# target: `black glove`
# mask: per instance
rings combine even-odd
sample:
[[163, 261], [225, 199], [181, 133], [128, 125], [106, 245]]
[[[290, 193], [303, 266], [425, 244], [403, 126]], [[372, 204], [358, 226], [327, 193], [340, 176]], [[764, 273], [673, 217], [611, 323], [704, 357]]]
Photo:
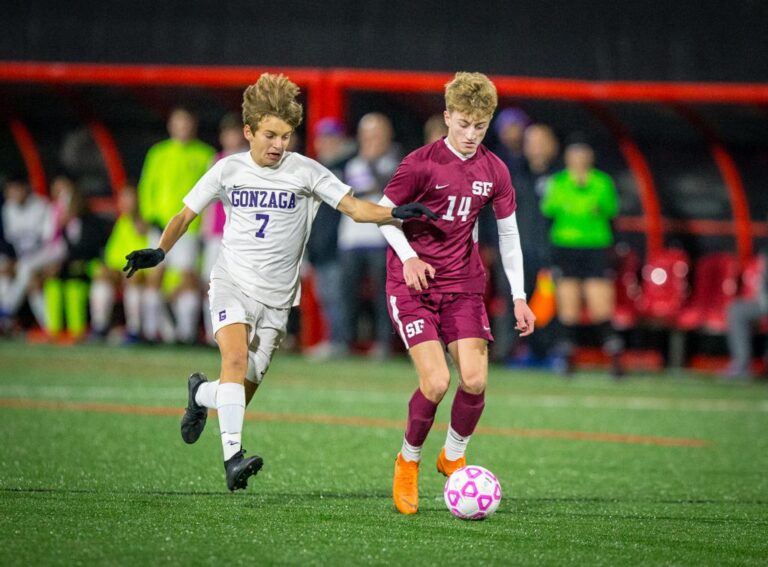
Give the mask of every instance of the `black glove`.
[[161, 248], [151, 249], [148, 248], [134, 251], [126, 256], [127, 263], [123, 270], [128, 272], [126, 277], [129, 278], [139, 269], [151, 268], [157, 266], [165, 257], [165, 253]]
[[414, 218], [420, 218], [421, 216], [425, 216], [433, 220], [438, 220], [439, 217], [431, 210], [422, 203], [414, 202], [416, 203], [410, 203], [393, 208], [391, 213], [394, 218], [402, 219], [402, 220]]

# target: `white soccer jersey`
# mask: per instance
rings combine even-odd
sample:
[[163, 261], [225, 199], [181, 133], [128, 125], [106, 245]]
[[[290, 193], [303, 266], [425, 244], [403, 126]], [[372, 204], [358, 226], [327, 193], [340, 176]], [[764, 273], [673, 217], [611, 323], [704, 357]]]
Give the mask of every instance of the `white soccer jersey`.
[[243, 152], [220, 159], [196, 184], [183, 200], [186, 206], [199, 214], [209, 203], [218, 198], [224, 205], [226, 216], [221, 251], [212, 271], [211, 280], [221, 278], [233, 283], [247, 295], [270, 307], [286, 308], [299, 303], [299, 269], [314, 218], [322, 200], [334, 209], [351, 188], [341, 182], [327, 169], [315, 161], [297, 153], [287, 152], [276, 167], [261, 167], [254, 162], [249, 152]]
[[52, 209], [49, 203], [36, 195], [30, 194], [22, 205], [8, 201], [3, 206], [2, 212], [4, 237], [7, 242], [12, 245], [17, 257], [21, 258], [40, 250], [45, 242], [52, 238], [54, 225]]

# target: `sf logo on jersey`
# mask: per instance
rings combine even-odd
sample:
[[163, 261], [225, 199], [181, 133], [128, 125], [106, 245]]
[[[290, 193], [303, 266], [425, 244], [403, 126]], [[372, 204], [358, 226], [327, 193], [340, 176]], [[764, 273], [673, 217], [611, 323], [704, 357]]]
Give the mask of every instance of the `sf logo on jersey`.
[[485, 197], [489, 196], [489, 194], [493, 186], [493, 182], [478, 181], [474, 181], [472, 185], [472, 191], [473, 195], [481, 196]]

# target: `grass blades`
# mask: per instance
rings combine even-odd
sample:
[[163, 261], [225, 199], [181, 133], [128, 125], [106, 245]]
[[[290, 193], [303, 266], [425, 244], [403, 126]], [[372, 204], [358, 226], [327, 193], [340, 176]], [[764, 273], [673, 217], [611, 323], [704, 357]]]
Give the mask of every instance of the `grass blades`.
[[414, 517], [398, 516], [389, 497], [393, 462], [401, 441], [407, 401], [417, 382], [407, 360], [378, 363], [355, 359], [316, 364], [280, 352], [246, 414], [244, 448], [265, 458], [265, 467], [244, 492], [226, 492], [216, 418], [212, 416], [198, 444], [187, 446], [180, 440], [179, 419], [186, 400], [186, 377], [195, 370], [216, 376], [219, 355], [206, 349], [29, 346], [19, 342], [0, 342], [0, 565], [132, 565], [141, 564], [358, 565], [365, 564], [598, 565], [637, 564], [724, 565], [764, 564], [768, 551], [768, 388], [761, 384], [727, 384], [692, 376], [635, 376], [616, 384], [604, 375], [583, 373], [568, 382], [549, 374], [492, 368], [482, 426], [470, 443], [468, 460], [494, 471], [505, 493], [498, 513], [484, 522], [463, 522], [452, 517], [442, 502], [443, 479], [433, 465], [443, 441], [453, 392], [440, 406], [435, 427], [425, 446], [420, 483], [421, 511]]

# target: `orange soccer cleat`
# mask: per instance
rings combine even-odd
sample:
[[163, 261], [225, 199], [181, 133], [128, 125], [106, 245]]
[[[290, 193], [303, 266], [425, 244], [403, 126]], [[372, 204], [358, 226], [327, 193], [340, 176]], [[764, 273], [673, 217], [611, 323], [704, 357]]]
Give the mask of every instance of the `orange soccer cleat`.
[[466, 458], [463, 456], [456, 460], [452, 461], [446, 458], [445, 449], [443, 446], [439, 455], [437, 462], [437, 471], [449, 478], [456, 470], [466, 466]]
[[394, 478], [393, 481], [393, 500], [398, 511], [403, 514], [415, 514], [418, 510], [418, 482], [419, 462], [405, 460], [399, 452], [395, 462]]

